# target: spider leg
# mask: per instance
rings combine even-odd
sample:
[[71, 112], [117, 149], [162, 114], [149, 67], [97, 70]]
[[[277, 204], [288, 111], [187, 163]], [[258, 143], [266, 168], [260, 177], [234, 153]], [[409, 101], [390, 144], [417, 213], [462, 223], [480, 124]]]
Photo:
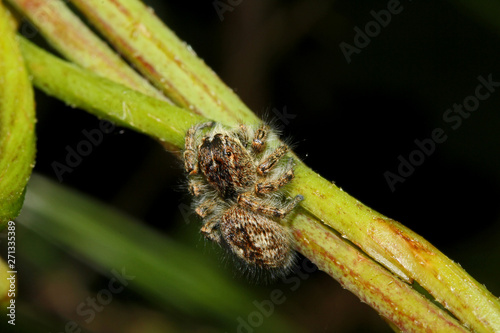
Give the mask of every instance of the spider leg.
[[248, 134], [248, 130], [246, 125], [242, 124], [239, 127], [237, 132], [236, 133], [240, 141], [245, 148], [248, 146], [249, 141]]
[[197, 174], [198, 171], [197, 158], [194, 145], [195, 143], [195, 136], [198, 131], [204, 128], [213, 126], [215, 122], [206, 122], [191, 127], [187, 132], [185, 140], [185, 150], [183, 154], [185, 163], [184, 162], [186, 172], [191, 175], [193, 174]]
[[217, 204], [216, 200], [212, 198], [208, 198], [200, 203], [196, 208], [195, 211], [200, 217], [204, 218], [208, 215], [214, 212], [215, 208]]
[[204, 190], [205, 184], [202, 180], [198, 179], [190, 179], [188, 185], [188, 189], [190, 193], [191, 194], [196, 197], [200, 195]]
[[256, 130], [252, 143], [252, 147], [255, 152], [258, 153], [262, 152], [264, 150], [269, 130], [269, 126], [265, 125], [266, 124], [261, 124], [259, 128]]
[[287, 171], [282, 174], [278, 179], [269, 181], [265, 181], [257, 182], [255, 186], [255, 192], [258, 194], [264, 194], [274, 192], [291, 181], [294, 177], [293, 164], [293, 158], [289, 158], [287, 166]]
[[202, 227], [201, 230], [200, 230], [204, 237], [219, 244], [221, 244], [221, 236], [219, 228], [219, 222], [218, 218], [214, 217], [206, 222]]
[[262, 175], [266, 175], [277, 163], [288, 151], [288, 146], [284, 144], [281, 144], [276, 150], [265, 159], [261, 162], [257, 168], [258, 173]]
[[252, 199], [251, 196], [252, 194], [250, 192], [246, 192], [239, 195], [237, 200], [239, 205], [248, 209], [252, 211], [260, 213], [272, 217], [283, 218], [292, 210], [298, 205], [298, 203], [304, 199], [303, 195], [298, 195], [291, 200], [285, 207], [281, 208], [260, 203], [257, 201]]
[[[199, 203], [195, 209], [195, 211], [200, 217], [204, 218], [208, 215], [212, 213], [215, 209], [217, 202], [214, 198], [206, 197], [199, 200]], [[201, 195], [205, 190], [205, 185], [203, 181], [199, 179], [190, 179], [188, 187], [189, 187], [189, 191], [193, 196], [197, 197]]]

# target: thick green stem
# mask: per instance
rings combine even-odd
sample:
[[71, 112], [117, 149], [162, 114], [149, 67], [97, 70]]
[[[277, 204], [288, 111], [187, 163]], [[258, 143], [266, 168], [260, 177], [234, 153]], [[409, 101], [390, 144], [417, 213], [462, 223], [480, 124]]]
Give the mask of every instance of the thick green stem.
[[298, 248], [301, 253], [315, 262], [321, 270], [326, 272], [340, 282], [343, 287], [351, 291], [363, 302], [367, 303], [381, 315], [401, 330], [405, 332], [470, 332], [457, 321], [450, 317], [447, 313], [419, 294], [406, 283], [397, 278], [383, 267], [334, 233], [328, 228], [306, 214], [302, 214], [294, 219], [292, 226]]
[[8, 13], [0, 2], [0, 231], [7, 222], [15, 218], [21, 209], [24, 196], [24, 190], [34, 165], [35, 151], [35, 109], [33, 91], [22, 57], [17, 44], [14, 28]]

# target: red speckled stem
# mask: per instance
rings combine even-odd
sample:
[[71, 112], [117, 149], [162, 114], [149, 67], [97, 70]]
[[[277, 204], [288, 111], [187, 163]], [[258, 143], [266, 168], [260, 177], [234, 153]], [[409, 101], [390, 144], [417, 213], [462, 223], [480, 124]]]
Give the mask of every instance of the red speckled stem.
[[293, 222], [293, 231], [297, 244], [298, 250], [313, 261], [318, 267], [336, 279], [344, 288], [348, 289], [373, 308], [404, 332], [470, 332], [448, 314], [426, 299], [409, 285], [392, 274], [383, 267], [344, 240], [326, 227], [306, 215], [300, 215]]
[[68, 59], [95, 73], [148, 95], [162, 100], [166, 100], [165, 96], [153, 87], [150, 83], [128, 66], [126, 62], [95, 34], [68, 8], [63, 1], [41, 0], [8, 0], [12, 5], [27, 17], [44, 36], [50, 44]]

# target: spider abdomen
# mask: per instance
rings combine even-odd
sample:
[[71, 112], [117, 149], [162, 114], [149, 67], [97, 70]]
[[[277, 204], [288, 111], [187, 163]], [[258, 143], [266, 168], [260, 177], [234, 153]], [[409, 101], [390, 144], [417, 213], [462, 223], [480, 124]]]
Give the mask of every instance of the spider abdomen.
[[225, 243], [238, 258], [245, 263], [265, 270], [282, 269], [288, 270], [293, 263], [294, 256], [290, 246], [291, 238], [289, 233], [284, 227], [267, 217], [237, 206], [233, 206], [223, 214], [219, 223], [220, 232]]

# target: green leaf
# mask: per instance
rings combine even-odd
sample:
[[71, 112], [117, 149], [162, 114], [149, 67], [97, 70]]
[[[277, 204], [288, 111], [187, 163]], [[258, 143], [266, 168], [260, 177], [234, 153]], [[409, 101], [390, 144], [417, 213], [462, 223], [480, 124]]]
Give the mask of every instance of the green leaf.
[[0, 2], [0, 143], [0, 229], [3, 229], [8, 221], [13, 219], [19, 214], [24, 198], [24, 191], [34, 165], [35, 153], [35, 111], [33, 91], [16, 39], [10, 15]]

